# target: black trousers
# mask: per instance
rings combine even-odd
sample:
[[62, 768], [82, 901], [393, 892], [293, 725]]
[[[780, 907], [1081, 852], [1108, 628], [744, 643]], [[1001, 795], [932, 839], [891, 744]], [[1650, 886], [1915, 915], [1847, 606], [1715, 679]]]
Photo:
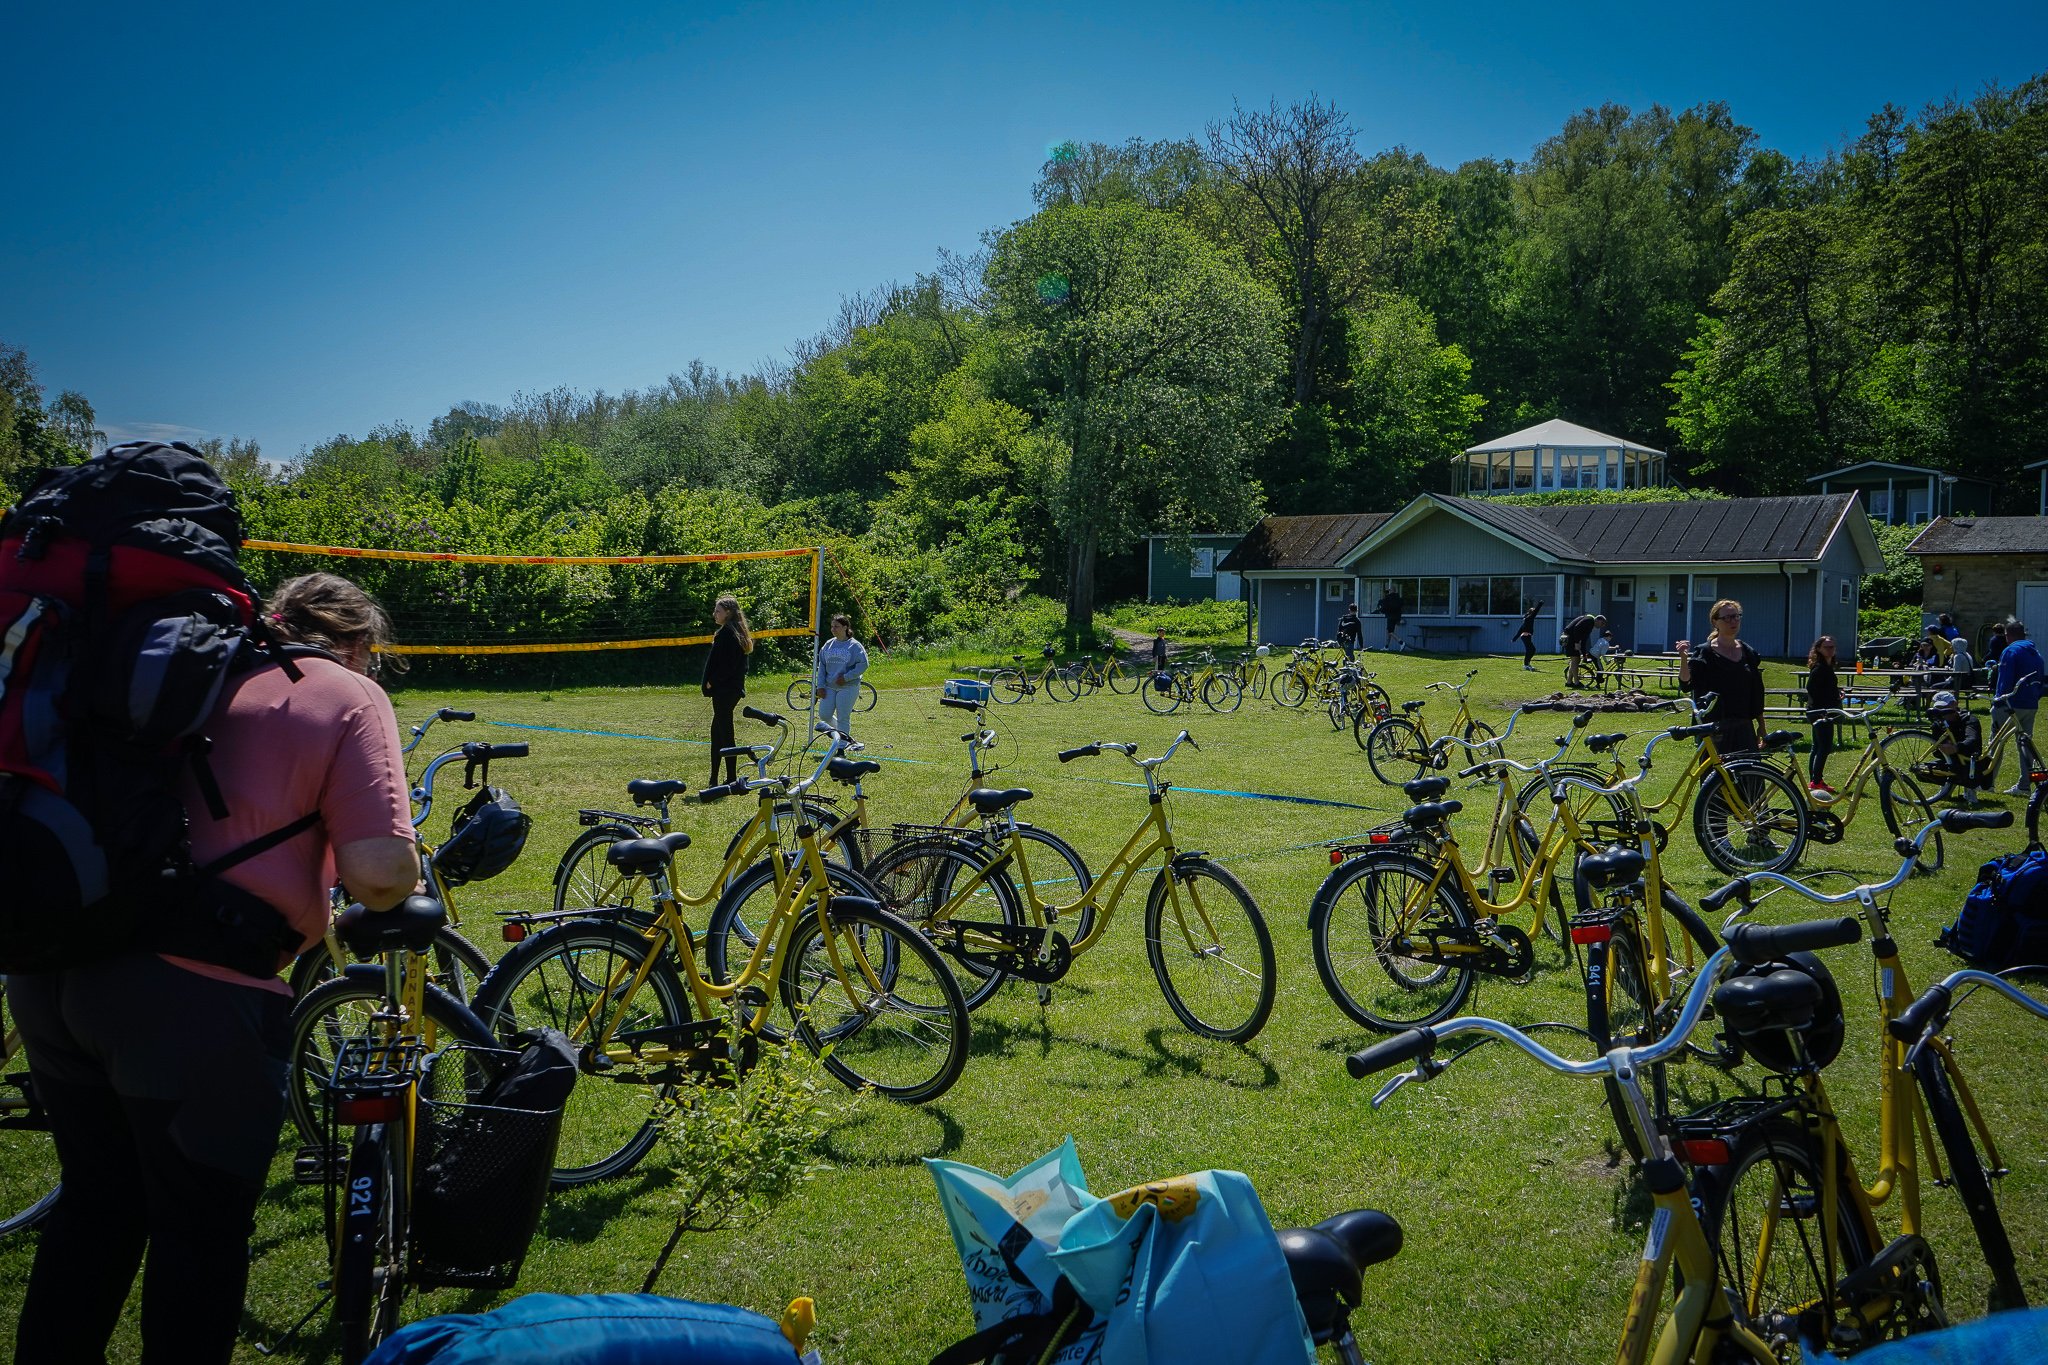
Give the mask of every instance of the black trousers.
[[238, 1334], [249, 1271], [249, 1242], [283, 1116], [289, 1000], [280, 995], [198, 976], [152, 956], [136, 955], [69, 972], [10, 976], [7, 988], [27, 1045], [35, 1091], [48, 1114], [61, 1165], [62, 1192], [40, 1235], [15, 1336], [18, 1365], [101, 1365], [138, 1271], [142, 1272], [142, 1365], [216, 1365], [229, 1360]]
[[[737, 759], [729, 756], [721, 760], [718, 756], [719, 750], [737, 745], [734, 714], [742, 699], [740, 695], [728, 696], [712, 696], [713, 709], [710, 736], [712, 751], [710, 783], [715, 785], [723, 781], [729, 783], [735, 780], [737, 775]], [[722, 763], [724, 776], [720, 776]]]
[[1532, 634], [1520, 636], [1525, 656], [1525, 664], [1531, 664], [1535, 655], [1534, 638]]
[[1812, 723], [1812, 745], [1809, 761], [1809, 778], [1812, 783], [1824, 783], [1825, 766], [1835, 747], [1835, 722], [1831, 720], [1817, 720]]

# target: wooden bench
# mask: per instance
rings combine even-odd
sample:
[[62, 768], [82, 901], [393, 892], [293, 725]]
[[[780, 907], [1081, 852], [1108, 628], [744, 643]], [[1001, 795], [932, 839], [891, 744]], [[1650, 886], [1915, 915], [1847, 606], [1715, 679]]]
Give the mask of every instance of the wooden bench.
[[1420, 647], [1427, 652], [1433, 649], [1432, 641], [1448, 639], [1451, 648], [1437, 652], [1470, 652], [1478, 627], [1473, 625], [1419, 624], [1416, 628], [1420, 641]]

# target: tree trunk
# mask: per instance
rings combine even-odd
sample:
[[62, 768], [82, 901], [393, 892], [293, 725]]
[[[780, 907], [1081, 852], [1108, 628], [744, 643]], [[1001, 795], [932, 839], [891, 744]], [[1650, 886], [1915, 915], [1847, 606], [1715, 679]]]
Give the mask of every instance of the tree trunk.
[[1097, 534], [1092, 528], [1077, 534], [1069, 545], [1067, 611], [1066, 631], [1070, 648], [1083, 648], [1092, 638], [1096, 583]]

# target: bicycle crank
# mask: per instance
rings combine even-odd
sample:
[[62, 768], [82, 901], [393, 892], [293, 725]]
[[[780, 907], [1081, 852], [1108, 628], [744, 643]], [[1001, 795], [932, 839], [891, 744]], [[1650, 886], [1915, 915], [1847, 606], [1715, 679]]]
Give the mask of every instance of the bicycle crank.
[[622, 1083], [666, 1086], [705, 1080], [715, 1085], [731, 1083], [751, 1070], [759, 1057], [759, 1039], [753, 1032], [739, 1032], [734, 1046], [735, 1031], [727, 1019], [715, 1018], [615, 1034], [601, 1051], [588, 1044], [581, 1050], [580, 1065], [583, 1073]]
[[935, 947], [967, 966], [1008, 973], [1036, 983], [1048, 984], [1062, 980], [1074, 962], [1071, 947], [1065, 936], [1054, 929], [1009, 924], [949, 920], [931, 927], [927, 935]]
[[1845, 826], [1840, 817], [1826, 811], [1814, 810], [1808, 813], [1808, 836], [1811, 841], [1822, 844], [1838, 844], [1845, 835]]

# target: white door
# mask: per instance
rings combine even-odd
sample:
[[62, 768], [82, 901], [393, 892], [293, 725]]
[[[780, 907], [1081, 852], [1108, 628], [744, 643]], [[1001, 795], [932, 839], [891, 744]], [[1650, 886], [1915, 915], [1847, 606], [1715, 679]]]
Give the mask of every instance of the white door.
[[1218, 571], [1215, 575], [1215, 596], [1217, 601], [1236, 601], [1242, 598], [1242, 580], [1240, 575], [1236, 573]]
[[1633, 651], [1637, 653], [1660, 653], [1665, 651], [1670, 643], [1668, 638], [1669, 584], [1665, 577], [1637, 577], [1634, 587], [1635, 599], [1634, 640]]
[[2019, 620], [2028, 626], [2030, 638], [2037, 638], [2040, 631], [2048, 630], [2048, 582], [2022, 582], [2016, 585], [2016, 614]]
[[1589, 578], [1583, 581], [1582, 594], [1582, 613], [1598, 615], [1601, 611], [1602, 586], [1599, 579]]

